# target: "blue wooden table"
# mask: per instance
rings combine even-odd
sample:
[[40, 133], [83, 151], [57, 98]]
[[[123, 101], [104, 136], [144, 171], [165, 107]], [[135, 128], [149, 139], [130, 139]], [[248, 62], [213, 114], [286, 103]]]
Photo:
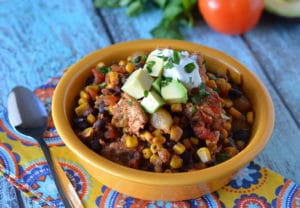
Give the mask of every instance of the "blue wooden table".
[[[23, 85], [33, 89], [42, 84], [49, 79], [90, 52], [119, 42], [137, 39], [148, 39], [152, 38], [149, 32], [160, 21], [161, 11], [152, 9], [143, 14], [133, 18], [126, 17], [124, 9], [107, 9], [95, 10], [92, 1], [84, 1], [76, 0], [71, 2], [66, 0], [39, 1], [31, 0], [24, 1], [12, 0], [0, 0], [0, 112], [5, 108], [8, 93], [15, 85]], [[218, 49], [236, 58], [259, 76], [271, 94], [274, 103], [276, 116], [275, 127], [270, 141], [263, 152], [256, 158], [256, 162], [300, 184], [300, 75], [300, 24], [283, 21], [264, 15], [257, 26], [252, 30], [242, 36], [229, 36], [218, 33], [209, 28], [203, 20], [199, 19], [193, 28], [182, 28], [184, 39]], [[4, 178], [0, 176], [0, 207], [18, 207], [18, 198], [25, 203], [27, 208], [34, 205], [27, 204], [26, 198], [18, 193]]]

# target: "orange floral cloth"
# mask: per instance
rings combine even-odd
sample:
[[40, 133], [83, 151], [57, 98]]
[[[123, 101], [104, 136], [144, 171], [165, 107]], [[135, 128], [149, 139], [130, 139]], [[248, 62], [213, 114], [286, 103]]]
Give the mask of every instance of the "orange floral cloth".
[[[208, 208], [225, 207], [248, 208], [263, 208], [267, 207], [290, 208], [300, 208], [300, 186], [278, 174], [253, 162], [249, 163], [246, 167], [239, 171], [229, 184], [215, 192], [196, 199], [176, 202], [160, 201], [146, 201], [137, 199], [117, 192], [102, 184], [90, 175], [80, 163], [78, 159], [64, 144], [58, 135], [53, 124], [51, 117], [51, 99], [59, 77], [55, 77], [45, 84], [35, 90], [36, 95], [43, 101], [47, 108], [49, 113], [48, 129], [45, 133], [45, 139], [47, 143], [51, 148], [51, 152], [55, 155], [80, 197], [86, 207], [176, 207], [193, 207]], [[7, 112], [3, 111], [0, 117], [0, 174], [3, 174], [9, 182], [22, 191], [33, 201], [43, 207], [63, 207], [49, 169], [42, 152], [35, 140], [16, 132], [10, 125], [8, 121]]]

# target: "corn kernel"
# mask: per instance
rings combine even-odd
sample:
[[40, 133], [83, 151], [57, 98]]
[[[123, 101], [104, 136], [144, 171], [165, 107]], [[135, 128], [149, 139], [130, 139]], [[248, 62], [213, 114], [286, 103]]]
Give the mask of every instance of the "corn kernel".
[[149, 159], [149, 162], [154, 165], [160, 164], [161, 163], [158, 155], [156, 154], [152, 154]]
[[88, 99], [84, 98], [79, 98], [78, 103], [78, 105], [84, 104], [88, 104]]
[[119, 73], [115, 71], [110, 71], [108, 75], [109, 77], [109, 83], [108, 83], [113, 89], [117, 84], [118, 86], [119, 80]]
[[95, 116], [93, 114], [89, 114], [87, 117], [87, 121], [91, 124], [94, 124], [96, 120]]
[[75, 112], [78, 117], [82, 117], [84, 115], [85, 111], [89, 109], [89, 107], [90, 107], [88, 103], [84, 103], [75, 108]]
[[153, 143], [160, 144], [164, 144], [166, 142], [166, 138], [165, 137], [161, 135], [162, 136], [156, 136], [152, 138], [151, 142]]
[[176, 104], [171, 104], [171, 111], [174, 112], [182, 112], [182, 104], [180, 103], [174, 103]]
[[234, 147], [226, 147], [222, 149], [222, 153], [225, 153], [231, 156], [231, 157], [237, 154], [238, 152], [238, 150]]
[[151, 148], [146, 148], [142, 150], [143, 156], [145, 159], [149, 159], [151, 157], [152, 153], [150, 149]]
[[223, 138], [227, 138], [228, 137], [228, 133], [226, 129], [224, 128], [223, 127], [220, 131], [220, 133], [225, 137]]
[[224, 138], [223, 140], [223, 144], [224, 146], [228, 146], [232, 144], [231, 143], [230, 138], [226, 137], [228, 138]]
[[192, 146], [192, 145], [191, 141], [187, 138], [185, 140], [184, 138], [182, 142], [186, 149], [190, 149]]
[[154, 171], [157, 172], [162, 172], [163, 170], [161, 165], [155, 165], [154, 167]]
[[251, 111], [247, 113], [246, 118], [248, 123], [252, 124], [254, 119], [254, 115], [253, 111]]
[[120, 60], [118, 64], [120, 66], [125, 66], [126, 65], [126, 61], [124, 60]]
[[207, 147], [202, 147], [197, 150], [197, 154], [200, 160], [204, 163], [211, 161], [211, 155]]
[[216, 82], [218, 89], [220, 89], [221, 93], [226, 94], [227, 94], [230, 89], [231, 89], [231, 85], [223, 78], [218, 78], [217, 77]]
[[80, 134], [82, 137], [86, 139], [92, 136], [93, 132], [93, 128], [91, 127], [87, 127], [89, 128], [84, 129]]
[[114, 105], [109, 105], [107, 109], [108, 112], [111, 116], [113, 113], [114, 109]]
[[89, 97], [88, 93], [83, 90], [81, 90], [80, 93], [80, 98], [86, 98], [88, 101]]
[[153, 137], [151, 133], [148, 131], [143, 131], [139, 136], [142, 141], [146, 141], [150, 142], [151, 141]]
[[221, 99], [221, 103], [223, 107], [228, 108], [232, 107], [233, 105], [233, 104], [232, 100], [225, 98], [223, 99]]
[[233, 107], [232, 106], [229, 110], [229, 114], [234, 117], [237, 118], [238, 118], [242, 115], [241, 114], [238, 110]]
[[128, 148], [134, 148], [138, 146], [138, 139], [135, 135], [131, 136], [130, 135], [126, 135], [125, 138], [125, 143]]
[[150, 149], [153, 154], [157, 153], [161, 148], [162, 147], [161, 144], [156, 143], [152, 143], [150, 146]]
[[98, 69], [105, 67], [105, 63], [101, 61], [101, 62], [98, 63], [97, 66]]
[[175, 125], [173, 125], [172, 127], [171, 125], [170, 134], [170, 140], [177, 141], [175, 142], [179, 141], [179, 140], [181, 137], [183, 133], [183, 131], [179, 126]]
[[153, 131], [152, 134], [154, 136], [161, 136], [162, 135], [160, 131], [160, 130], [157, 129]]
[[217, 86], [215, 81], [214, 80], [210, 80], [207, 82], [207, 86], [213, 89], [217, 89]]
[[100, 85], [92, 84], [87, 86], [86, 85], [85, 90], [91, 89], [95, 91], [97, 93], [98, 93], [100, 88], [99, 86]]
[[178, 168], [182, 167], [183, 160], [180, 158], [180, 156], [174, 154], [171, 158], [170, 163], [170, 167], [174, 169], [178, 169]]
[[174, 152], [179, 155], [183, 153], [186, 149], [184, 145], [180, 143], [178, 143], [174, 145], [173, 148]]
[[191, 137], [190, 140], [193, 145], [198, 145], [199, 143], [199, 139], [195, 137]]
[[236, 143], [237, 148], [240, 150], [244, 149], [245, 145], [246, 145], [244, 141], [240, 140], [237, 140]]
[[228, 132], [231, 130], [231, 123], [229, 122], [225, 122], [224, 121], [223, 126]]
[[128, 62], [125, 67], [126, 72], [131, 73], [134, 71], [134, 65], [130, 62]]

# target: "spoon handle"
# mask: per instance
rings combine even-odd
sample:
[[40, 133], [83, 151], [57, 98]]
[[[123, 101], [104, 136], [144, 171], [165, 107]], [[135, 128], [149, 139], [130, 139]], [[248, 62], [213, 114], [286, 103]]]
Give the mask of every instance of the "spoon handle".
[[83, 208], [83, 206], [74, 188], [64, 172], [61, 167], [58, 163], [56, 159], [54, 159], [50, 152], [50, 151], [46, 143], [43, 139], [37, 139], [38, 142], [44, 154], [48, 164], [55, 183], [63, 203], [64, 204], [66, 208]]

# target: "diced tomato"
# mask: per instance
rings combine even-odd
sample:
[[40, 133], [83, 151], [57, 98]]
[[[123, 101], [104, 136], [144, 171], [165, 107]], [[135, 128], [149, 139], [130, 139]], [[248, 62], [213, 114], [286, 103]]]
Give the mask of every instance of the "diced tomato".
[[94, 84], [98, 84], [102, 83], [105, 79], [105, 75], [104, 73], [100, 73], [95, 67], [93, 70], [92, 68], [92, 72], [94, 77]]

